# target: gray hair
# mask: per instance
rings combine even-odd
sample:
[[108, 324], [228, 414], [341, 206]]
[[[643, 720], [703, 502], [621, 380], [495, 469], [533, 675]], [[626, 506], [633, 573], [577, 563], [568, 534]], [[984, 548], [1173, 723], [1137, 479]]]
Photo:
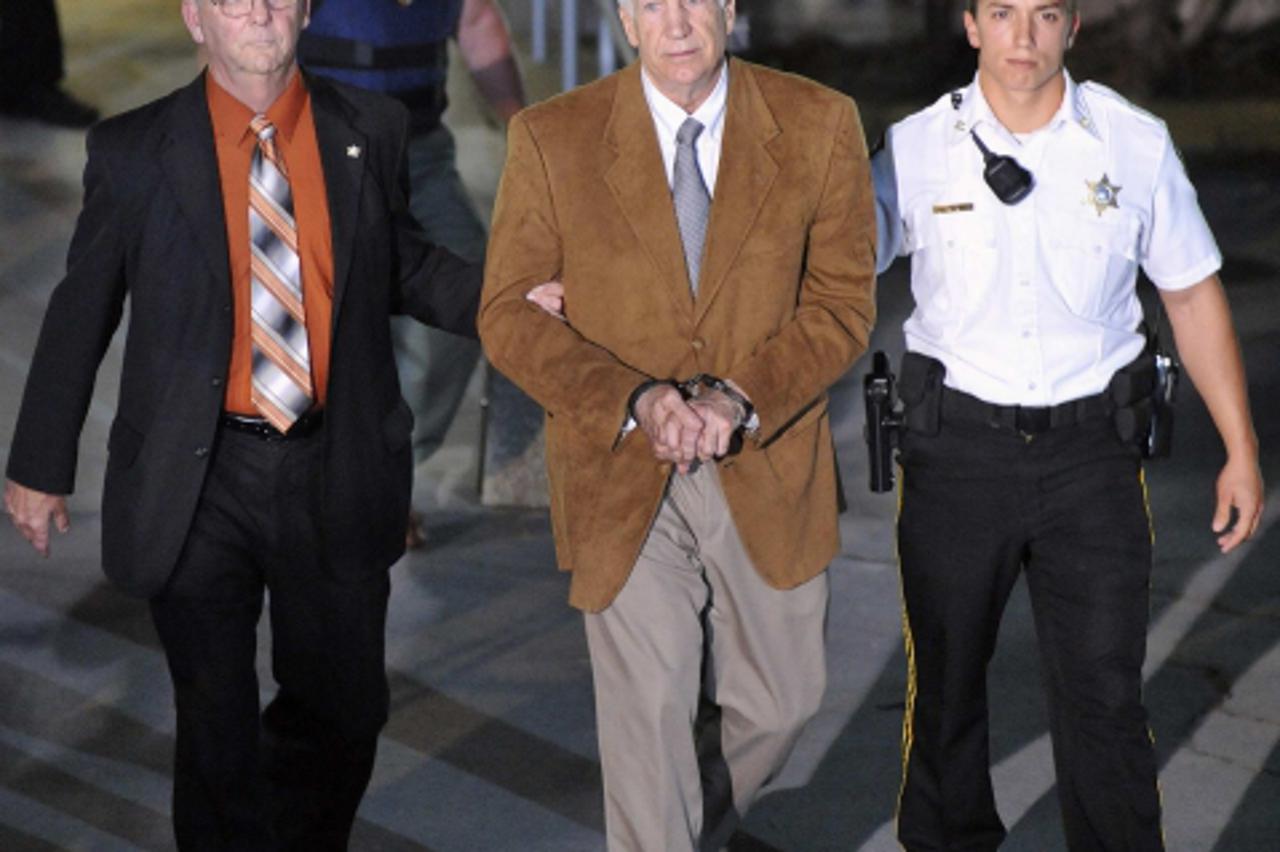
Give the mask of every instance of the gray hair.
[[[628, 12], [634, 15], [635, 11], [635, 4], [636, 0], [617, 0], [617, 4], [619, 8], [627, 7], [626, 8]], [[726, 4], [726, 0], [718, 0], [719, 5], [723, 8]]]

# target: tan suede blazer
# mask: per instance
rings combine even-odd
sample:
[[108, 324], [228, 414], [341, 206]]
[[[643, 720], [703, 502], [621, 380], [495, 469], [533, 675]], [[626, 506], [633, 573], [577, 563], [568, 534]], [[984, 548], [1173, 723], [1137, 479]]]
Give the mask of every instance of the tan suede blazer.
[[[702, 371], [736, 381], [752, 399], [762, 423], [741, 453], [720, 463], [721, 480], [737, 526], [758, 571], [776, 588], [791, 588], [819, 574], [838, 551], [836, 481], [825, 390], [864, 352], [874, 316], [874, 212], [864, 137], [855, 106], [849, 98], [801, 78], [731, 59], [725, 133], [697, 299], [691, 296], [674, 209], [638, 65], [528, 109], [511, 121], [508, 154], [494, 216], [478, 327], [490, 361], [545, 407], [552, 524], [560, 567], [573, 573], [570, 603], [589, 612], [604, 609], [624, 585], [660, 504], [671, 466], [657, 462], [639, 429], [619, 440], [629, 394], [647, 378], [685, 378]], [[566, 323], [542, 313], [523, 298], [532, 286], [555, 277], [564, 281]]]

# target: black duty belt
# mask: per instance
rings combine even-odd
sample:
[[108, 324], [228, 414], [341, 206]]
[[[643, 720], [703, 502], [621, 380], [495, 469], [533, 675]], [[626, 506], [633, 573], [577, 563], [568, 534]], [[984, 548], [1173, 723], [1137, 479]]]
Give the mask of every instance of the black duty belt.
[[224, 412], [219, 419], [222, 428], [240, 432], [271, 441], [286, 441], [306, 437], [316, 432], [324, 421], [324, 410], [314, 410], [304, 414], [292, 424], [287, 433], [282, 433], [265, 418], [249, 416]]
[[1091, 420], [1109, 418], [1113, 413], [1113, 403], [1106, 392], [1050, 406], [995, 405], [948, 387], [942, 387], [941, 419], [976, 423], [1026, 434], [1037, 434], [1082, 423]]
[[326, 69], [391, 70], [417, 69], [438, 72], [438, 81], [412, 88], [383, 92], [400, 101], [409, 109], [412, 129], [416, 132], [428, 132], [440, 126], [442, 116], [448, 104], [445, 82], [448, 64], [447, 42], [438, 42], [385, 46], [349, 39], [305, 34], [298, 45], [298, 57], [304, 65], [322, 75]]
[[320, 66], [336, 68], [390, 70], [395, 69], [431, 69], [446, 70], [448, 63], [447, 42], [439, 42], [393, 45], [376, 45], [369, 42], [303, 33], [298, 48], [298, 58], [304, 66]]

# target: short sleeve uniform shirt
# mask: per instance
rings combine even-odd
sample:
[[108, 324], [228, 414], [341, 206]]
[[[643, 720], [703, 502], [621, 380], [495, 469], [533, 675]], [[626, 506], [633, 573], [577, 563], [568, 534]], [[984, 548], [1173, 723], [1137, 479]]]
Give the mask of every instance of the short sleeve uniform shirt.
[[[1139, 266], [1160, 289], [1175, 290], [1194, 285], [1219, 270], [1222, 258], [1164, 123], [1099, 84], [1077, 84], [1068, 75], [1062, 106], [1047, 126], [1031, 134], [1013, 135], [997, 121], [976, 82], [893, 126], [873, 161], [879, 222], [878, 264], [883, 271], [896, 255], [911, 255], [914, 309], [904, 327], [908, 349], [940, 359], [946, 367], [946, 385], [998, 404], [1051, 405], [1103, 391], [1114, 372], [1134, 359], [1143, 349], [1142, 311], [1135, 287]], [[1010, 155], [1034, 175], [1034, 190], [1016, 206], [1003, 204], [983, 180], [984, 159], [971, 134], [996, 153]]]

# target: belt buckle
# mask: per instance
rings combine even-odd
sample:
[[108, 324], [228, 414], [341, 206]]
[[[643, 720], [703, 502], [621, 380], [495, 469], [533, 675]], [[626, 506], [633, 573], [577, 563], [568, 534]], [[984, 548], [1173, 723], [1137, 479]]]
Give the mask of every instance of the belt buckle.
[[1015, 422], [1017, 430], [1025, 435], [1035, 435], [1048, 431], [1051, 426], [1051, 409], [1047, 407], [1024, 407], [1020, 406], [1016, 409]]
[[262, 440], [273, 441], [285, 440], [286, 435], [280, 432], [265, 419], [244, 415], [230, 414], [224, 414], [221, 419], [222, 424], [226, 427], [242, 433], [251, 435]]

